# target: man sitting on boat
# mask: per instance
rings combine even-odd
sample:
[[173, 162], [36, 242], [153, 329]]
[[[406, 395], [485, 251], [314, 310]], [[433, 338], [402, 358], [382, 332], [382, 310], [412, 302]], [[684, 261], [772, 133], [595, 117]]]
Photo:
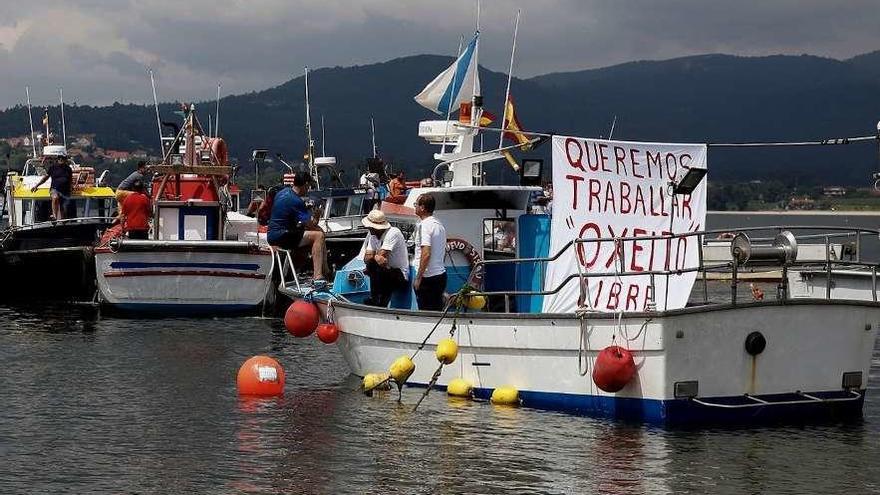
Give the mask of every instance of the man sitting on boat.
[[426, 193], [419, 196], [415, 204], [415, 213], [420, 219], [414, 231], [415, 248], [413, 264], [416, 271], [416, 275], [413, 283], [418, 303], [419, 309], [439, 311], [443, 309], [444, 303], [443, 296], [447, 283], [447, 277], [444, 259], [446, 252], [447, 235], [445, 227], [433, 215], [436, 203], [434, 197], [430, 194]]
[[362, 223], [369, 231], [366, 242], [366, 248], [364, 259], [366, 266], [365, 272], [370, 278], [370, 297], [364, 304], [382, 307], [387, 307], [394, 291], [408, 288], [408, 280], [409, 262], [405, 238], [399, 228], [391, 226], [382, 210], [371, 210], [367, 216], [362, 219]]
[[44, 162], [48, 162], [46, 165], [45, 173], [41, 179], [36, 185], [32, 187], [31, 192], [36, 192], [40, 185], [41, 185], [51, 178], [50, 189], [50, 193], [52, 209], [52, 215], [51, 219], [58, 220], [65, 218], [65, 204], [68, 200], [71, 194], [72, 170], [68, 162], [65, 149], [60, 146], [46, 146], [44, 150]]
[[303, 199], [307, 195], [311, 179], [307, 173], [300, 171], [294, 174], [292, 186], [281, 189], [274, 197], [268, 227], [267, 241], [272, 245], [287, 250], [295, 250], [300, 247], [311, 246], [314, 280], [319, 281], [325, 280], [323, 269], [325, 262], [325, 237], [324, 233], [317, 224]]
[[131, 189], [129, 193], [125, 198], [121, 206], [120, 216], [124, 230], [130, 239], [136, 239], [147, 240], [150, 226], [149, 222], [152, 212], [150, 199], [144, 192], [144, 185], [141, 180], [135, 179], [131, 185]]

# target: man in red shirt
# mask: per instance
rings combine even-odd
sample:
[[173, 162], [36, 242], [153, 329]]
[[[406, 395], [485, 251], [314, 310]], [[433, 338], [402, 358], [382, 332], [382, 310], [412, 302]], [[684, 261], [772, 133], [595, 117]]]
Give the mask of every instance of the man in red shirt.
[[150, 199], [144, 192], [143, 182], [139, 180], [135, 180], [132, 185], [131, 193], [124, 198], [121, 208], [121, 216], [125, 231], [130, 239], [148, 239], [148, 234], [150, 226], [151, 210], [151, 204]]

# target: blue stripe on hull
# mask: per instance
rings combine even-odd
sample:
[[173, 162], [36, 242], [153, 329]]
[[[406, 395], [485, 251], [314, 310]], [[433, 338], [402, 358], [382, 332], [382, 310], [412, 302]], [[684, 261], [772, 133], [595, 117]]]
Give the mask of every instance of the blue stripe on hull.
[[[716, 424], [720, 425], [759, 424], [776, 422], [797, 423], [812, 421], [857, 419], [862, 416], [865, 391], [861, 389], [862, 398], [844, 402], [810, 403], [787, 405], [773, 405], [735, 409], [725, 409], [701, 405], [687, 399], [664, 400], [584, 395], [544, 392], [520, 391], [522, 406], [559, 411], [596, 417], [640, 422], [664, 426], [685, 426], [695, 424]], [[493, 389], [474, 389], [475, 396], [480, 399], [489, 400]], [[712, 399], [717, 402], [742, 403], [743, 396]], [[828, 396], [828, 393], [817, 392], [813, 395]], [[786, 398], [779, 395], [778, 400]]]
[[243, 313], [255, 310], [258, 306], [247, 304], [176, 304], [154, 303], [120, 303], [114, 304], [104, 303], [113, 308], [124, 312], [166, 316], [170, 315], [179, 316], [212, 315], [225, 314], [223, 315]]

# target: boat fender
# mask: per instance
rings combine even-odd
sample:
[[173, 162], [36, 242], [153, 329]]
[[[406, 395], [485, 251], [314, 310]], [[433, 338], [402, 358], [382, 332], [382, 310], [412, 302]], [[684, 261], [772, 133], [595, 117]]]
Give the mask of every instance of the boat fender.
[[285, 373], [283, 367], [274, 359], [268, 356], [260, 355], [250, 358], [241, 365], [237, 377], [237, 386], [239, 395], [248, 396], [275, 396], [282, 395], [285, 383]]
[[396, 359], [389, 368], [389, 375], [397, 382], [399, 386], [402, 386], [415, 370], [415, 365], [409, 356], [404, 355]]
[[502, 386], [493, 390], [490, 400], [493, 404], [502, 405], [519, 405], [519, 399], [518, 390], [511, 386]]
[[636, 368], [632, 354], [629, 350], [623, 348], [615, 345], [607, 347], [600, 351], [597, 357], [593, 368], [592, 377], [595, 384], [602, 390], [609, 393], [614, 393], [619, 391], [625, 387], [632, 379], [636, 372]]
[[759, 331], [753, 331], [745, 338], [745, 349], [748, 354], [755, 356], [763, 352], [766, 347], [766, 339]]
[[458, 344], [451, 338], [448, 337], [443, 339], [438, 343], [435, 354], [438, 360], [441, 364], [448, 365], [455, 361], [458, 351]]
[[362, 383], [363, 391], [368, 394], [375, 390], [390, 390], [390, 376], [386, 373], [369, 373], [364, 376]]
[[319, 340], [326, 344], [330, 344], [335, 343], [338, 338], [339, 334], [338, 328], [335, 324], [331, 323], [325, 323], [318, 325], [316, 330], [316, 334]]
[[284, 323], [285, 327], [290, 334], [296, 337], [301, 338], [311, 335], [315, 330], [319, 322], [319, 311], [316, 305], [313, 303], [301, 300], [297, 300], [292, 303], [286, 311], [284, 318]]
[[452, 397], [461, 397], [468, 398], [472, 397], [473, 388], [470, 382], [462, 378], [453, 378], [447, 386], [447, 394]]
[[469, 309], [478, 311], [483, 309], [486, 305], [486, 297], [481, 295], [468, 295], [465, 300], [465, 304]]

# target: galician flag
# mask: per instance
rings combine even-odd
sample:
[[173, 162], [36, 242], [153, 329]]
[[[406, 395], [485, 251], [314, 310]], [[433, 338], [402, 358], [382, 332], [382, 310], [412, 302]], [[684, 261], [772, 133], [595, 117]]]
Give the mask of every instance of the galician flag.
[[476, 53], [479, 33], [476, 33], [471, 41], [453, 64], [434, 79], [415, 97], [415, 101], [424, 107], [440, 115], [445, 115], [449, 112], [458, 110], [459, 102], [466, 102], [471, 100], [475, 91], [479, 94], [480, 88]]

